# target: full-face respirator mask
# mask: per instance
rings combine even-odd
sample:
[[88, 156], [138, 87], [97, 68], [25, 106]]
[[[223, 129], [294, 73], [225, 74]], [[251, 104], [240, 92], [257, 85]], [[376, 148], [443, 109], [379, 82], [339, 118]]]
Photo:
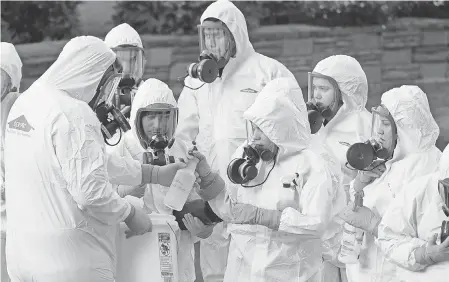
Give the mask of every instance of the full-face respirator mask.
[[175, 162], [175, 158], [166, 153], [166, 148], [170, 149], [175, 141], [173, 137], [178, 121], [178, 108], [168, 104], [158, 103], [138, 110], [136, 115], [135, 124], [138, 137], [141, 144], [144, 149], [150, 151], [144, 153], [144, 163], [160, 166]]
[[[269, 150], [265, 150], [255, 145], [250, 141], [248, 141], [248, 145], [243, 147], [243, 154], [241, 158], [237, 158], [231, 161], [228, 166], [227, 171], [228, 177], [232, 183], [239, 184], [243, 187], [248, 188], [256, 187], [263, 184], [267, 179], [269, 175], [273, 169], [276, 163], [276, 152], [272, 152]], [[249, 186], [243, 185], [253, 180], [257, 177], [259, 172], [257, 166], [261, 160], [265, 162], [273, 161], [273, 165], [270, 171], [265, 179], [262, 183], [255, 185]], [[253, 130], [251, 122], [247, 121], [247, 133]], [[252, 139], [251, 134], [248, 134], [248, 140]]]
[[[123, 132], [127, 131], [131, 128], [125, 117], [130, 111], [131, 108], [129, 106], [119, 109], [114, 105], [114, 99], [122, 74], [122, 67], [119, 61], [117, 59], [107, 70], [100, 81], [94, 97], [89, 104], [89, 105], [94, 111], [101, 124], [101, 130], [106, 144], [113, 147], [119, 143]], [[107, 141], [115, 135], [118, 130], [120, 133], [120, 138], [115, 144], [111, 144]]]
[[[367, 141], [362, 143], [355, 143], [348, 148], [346, 155], [348, 163], [352, 168], [359, 170], [368, 171], [372, 170], [392, 158], [397, 141], [397, 128], [392, 116], [386, 108], [382, 104], [380, 106], [372, 109], [372, 114], [373, 118], [371, 138]], [[380, 136], [378, 133], [379, 130], [392, 130], [388, 137]], [[391, 145], [387, 147], [381, 144], [385, 142], [384, 138], [391, 138]], [[377, 160], [381, 160], [381, 162], [375, 166], [371, 165]]]
[[[308, 101], [306, 104], [311, 132], [313, 134], [319, 131], [323, 124], [327, 123], [331, 117], [335, 114], [343, 103], [342, 101], [341, 94], [337, 82], [331, 77], [319, 74], [320, 73], [308, 72]], [[324, 96], [329, 96], [325, 94], [331, 91], [333, 91], [332, 98], [332, 102], [327, 107], [319, 100], [324, 99]], [[328, 81], [332, 86], [322, 85], [319, 80], [323, 81], [324, 80]]]
[[203, 82], [204, 82], [199, 88], [192, 88], [186, 85], [183, 85], [193, 90], [197, 90], [207, 83], [211, 83], [215, 81], [217, 77], [221, 77], [222, 71], [230, 59], [235, 53], [235, 43], [233, 36], [223, 23], [219, 21], [213, 21], [206, 19], [202, 24], [197, 26], [199, 35], [200, 54], [198, 62], [190, 64], [187, 70], [187, 75], [179, 79], [184, 79], [185, 77], [190, 76]]
[[[120, 62], [123, 68], [122, 75], [118, 88], [115, 94], [114, 100], [114, 104], [116, 108], [120, 109], [126, 106], [131, 106], [136, 91], [137, 85], [141, 82], [143, 75], [145, 62], [144, 51], [142, 48], [131, 45], [121, 45], [112, 49], [116, 54], [117, 58]], [[125, 117], [129, 118], [129, 114]]]

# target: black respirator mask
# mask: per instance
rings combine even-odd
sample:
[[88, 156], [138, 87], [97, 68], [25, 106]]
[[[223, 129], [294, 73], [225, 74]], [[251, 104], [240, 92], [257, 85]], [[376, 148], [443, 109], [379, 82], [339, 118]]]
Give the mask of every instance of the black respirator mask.
[[[264, 149], [254, 144], [253, 143], [255, 131], [259, 129], [250, 121], [248, 119], [246, 122], [247, 141], [247, 145], [243, 147], [243, 153], [242, 158], [237, 158], [231, 161], [228, 166], [227, 171], [228, 178], [235, 184], [241, 184], [242, 187], [249, 188], [255, 187], [260, 185], [264, 183], [273, 169], [276, 163], [277, 147], [273, 152], [269, 150]], [[259, 184], [251, 186], [247, 186], [243, 185], [255, 179], [259, 172], [256, 166], [261, 160], [267, 162], [274, 160], [272, 168], [263, 182]]]
[[122, 76], [114, 100], [114, 105], [120, 109], [124, 106], [131, 106], [135, 93], [136, 88], [141, 81], [143, 76], [145, 63], [144, 51], [142, 48], [131, 45], [121, 45], [112, 49], [116, 54], [118, 59], [123, 67]]
[[186, 85], [183, 85], [193, 90], [197, 90], [207, 83], [211, 83], [215, 81], [217, 77], [221, 77], [224, 68], [235, 52], [235, 42], [231, 33], [222, 22], [216, 21], [211, 21], [206, 19], [203, 24], [196, 26], [198, 27], [200, 51], [199, 62], [190, 64], [187, 71], [187, 75], [181, 79], [185, 78], [188, 75], [201, 81], [204, 82], [199, 88], [192, 88]]
[[[175, 162], [175, 158], [166, 153], [166, 150], [171, 148], [175, 140], [173, 136], [178, 120], [178, 108], [172, 106], [172, 105], [160, 103], [156, 103], [144, 108], [139, 109], [137, 112], [135, 122], [136, 129], [139, 140], [143, 148], [151, 151], [144, 154], [144, 162], [149, 164], [161, 166]], [[151, 137], [147, 135], [148, 129], [142, 128], [146, 122], [145, 118], [149, 124], [154, 123], [156, 127], [151, 129], [152, 134]]]
[[[449, 178], [446, 178], [442, 180], [439, 180], [438, 185], [439, 193], [443, 200], [444, 205], [443, 207], [443, 211], [448, 218], [449, 216]], [[449, 237], [449, 220], [447, 221], [442, 221], [441, 232], [441, 243]]]
[[[306, 104], [311, 132], [313, 134], [317, 133], [324, 124], [335, 114], [343, 103], [342, 101], [341, 94], [337, 82], [331, 77], [319, 74], [320, 73], [308, 72], [308, 101]], [[317, 96], [320, 95], [320, 91], [329, 91], [329, 89], [321, 90], [322, 86], [316, 85], [315, 79], [324, 79], [328, 81], [332, 86], [334, 93], [333, 103], [329, 106], [324, 106], [319, 102], [317, 102]]]
[[[98, 86], [94, 97], [89, 104], [89, 105], [95, 112], [101, 124], [101, 130], [106, 144], [110, 146], [115, 146], [120, 142], [122, 133], [127, 131], [131, 128], [125, 117], [130, 111], [131, 107], [125, 107], [121, 110], [115, 107], [114, 102], [114, 97], [121, 78], [121, 72], [122, 68], [120, 63], [116, 60], [114, 64], [110, 66], [103, 76]], [[107, 141], [114, 136], [118, 129], [120, 133], [120, 138], [115, 144], [111, 144]]]
[[[381, 105], [372, 109], [372, 116], [373, 118], [371, 138], [367, 141], [363, 143], [356, 143], [350, 146], [346, 154], [348, 164], [353, 168], [360, 170], [367, 170], [369, 171], [386, 162], [393, 157], [394, 149], [397, 143], [397, 129], [393, 118], [385, 106]], [[383, 137], [379, 136], [377, 131], [381, 128], [385, 128], [384, 122], [386, 118], [389, 124], [388, 127], [392, 130], [391, 139], [393, 137], [392, 148], [386, 148], [382, 146], [378, 140]], [[374, 161], [378, 159], [382, 161], [374, 167], [372, 165]]]

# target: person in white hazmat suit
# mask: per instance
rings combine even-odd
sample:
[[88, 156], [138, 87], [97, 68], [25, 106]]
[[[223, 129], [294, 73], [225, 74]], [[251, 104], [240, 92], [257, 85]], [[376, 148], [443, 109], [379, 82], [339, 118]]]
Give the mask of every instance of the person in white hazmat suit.
[[[19, 96], [9, 114], [5, 141], [6, 183], [6, 208], [8, 212], [6, 253], [9, 275], [13, 281], [77, 282], [82, 281], [113, 281], [115, 274], [115, 243], [116, 225], [123, 220], [133, 233], [142, 234], [152, 230], [151, 221], [144, 211], [134, 207], [116, 193], [109, 184], [106, 166], [105, 146], [99, 121], [93, 110], [105, 101], [109, 101], [120, 76], [120, 66], [115, 55], [102, 40], [91, 36], [81, 36], [70, 40], [52, 65], [29, 89]], [[187, 165], [179, 163], [163, 168], [148, 167], [142, 175], [143, 181], [170, 185], [177, 170]]]
[[[327, 114], [325, 119], [321, 114], [317, 115], [317, 111], [309, 112], [309, 120], [312, 129], [317, 128], [311, 132], [318, 130], [314, 135], [315, 141], [324, 144], [334, 155], [340, 164], [343, 175], [343, 185], [334, 205], [338, 212], [349, 202], [349, 184], [356, 176], [357, 172], [346, 167], [346, 152], [350, 144], [366, 141], [369, 137], [371, 132], [371, 115], [365, 108], [368, 95], [368, 84], [366, 75], [360, 64], [355, 58], [344, 55], [334, 55], [321, 60], [309, 74], [308, 108], [312, 105], [320, 112]], [[324, 246], [322, 280], [328, 282], [347, 281], [345, 267], [337, 258], [341, 242], [343, 223], [337, 218], [330, 223], [323, 237]]]
[[[142, 161], [146, 157], [145, 152], [151, 153], [153, 158], [159, 157], [164, 158], [161, 156], [156, 156], [155, 149], [160, 149], [166, 146], [172, 138], [176, 128], [178, 111], [177, 104], [172, 92], [168, 86], [160, 80], [154, 79], [149, 79], [142, 83], [134, 98], [130, 119], [132, 129], [125, 134], [124, 138], [120, 144], [114, 148], [113, 154], [119, 154], [119, 157], [130, 157], [136, 160]], [[195, 236], [202, 238], [206, 238], [212, 233], [213, 225], [207, 226], [201, 222], [198, 218], [186, 215], [185, 224], [187, 230], [182, 230], [178, 239], [179, 244], [178, 249], [178, 258], [179, 282], [192, 282], [196, 280], [195, 271], [193, 249], [193, 243], [199, 239]], [[170, 187], [153, 184], [146, 185], [130, 186], [122, 185], [118, 186], [118, 193], [123, 197], [129, 195], [143, 199], [143, 206], [147, 213], [154, 213], [172, 215], [173, 210], [164, 205], [164, 199]], [[195, 199], [200, 199], [193, 189], [187, 201], [188, 203]], [[178, 155], [174, 150], [166, 148], [165, 157]]]
[[4, 282], [10, 281], [7, 273], [5, 249], [6, 241], [6, 217], [5, 194], [5, 174], [4, 151], [4, 140], [6, 127], [6, 123], [9, 112], [13, 104], [19, 95], [20, 84], [22, 76], [22, 62], [13, 44], [5, 42], [0, 42], [0, 58], [1, 86], [0, 84], [1, 92], [1, 158], [0, 162], [1, 168], [1, 198], [0, 202], [1, 208], [1, 281]]
[[397, 270], [398, 281], [411, 282], [431, 281], [436, 282], [447, 281], [449, 272], [449, 240], [448, 236], [449, 204], [449, 146], [446, 146], [441, 158], [438, 171], [428, 175], [418, 178], [411, 182], [405, 184], [401, 192], [393, 201], [385, 213], [379, 226], [377, 242], [388, 260], [399, 266]]
[[[236, 151], [228, 168], [228, 176], [230, 181], [222, 179], [218, 173], [212, 172], [204, 156], [196, 151], [191, 151], [192, 155], [200, 159], [197, 170], [201, 179], [199, 194], [204, 200], [208, 200], [214, 212], [229, 223], [228, 227], [231, 237], [228, 262], [224, 282], [239, 281], [321, 281], [322, 253], [321, 237], [330, 219], [334, 217], [332, 204], [341, 184], [341, 172], [339, 164], [321, 144], [312, 144], [306, 108], [300, 87], [294, 79], [278, 78], [267, 83], [252, 106], [242, 114], [247, 122], [248, 138]], [[288, 188], [284, 188], [285, 181], [293, 184]], [[251, 170], [258, 172], [248, 179]], [[244, 169], [244, 165], [253, 167]]]
[[[175, 136], [176, 140], [185, 142], [185, 147], [189, 146], [192, 141], [196, 141], [198, 150], [205, 155], [212, 168], [219, 171], [224, 179], [226, 175], [226, 168], [237, 147], [244, 142], [246, 135], [242, 114], [254, 101], [259, 92], [268, 81], [278, 77], [289, 77], [294, 78], [293, 74], [282, 64], [255, 51], [249, 39], [246, 21], [240, 10], [231, 2], [227, 0], [218, 0], [210, 5], [201, 16], [201, 23], [199, 30], [202, 49], [208, 51], [225, 63], [224, 67], [220, 65], [219, 76], [213, 83], [206, 84], [189, 76], [185, 80], [185, 86], [178, 101], [180, 112], [180, 121]], [[200, 242], [200, 258], [202, 274], [205, 282], [222, 281], [226, 267], [229, 244], [229, 237], [224, 222], [215, 226], [212, 236]]]
[[[345, 265], [349, 281], [368, 281], [377, 282], [396, 281], [396, 266], [388, 261], [378, 246], [375, 242], [378, 232], [378, 225], [385, 212], [392, 201], [401, 191], [405, 183], [434, 171], [437, 167], [442, 152], [434, 146], [439, 133], [439, 129], [431, 113], [426, 95], [419, 87], [406, 85], [398, 88], [393, 88], [382, 95], [380, 105], [372, 109], [373, 123], [372, 128], [371, 145], [379, 158], [373, 162], [381, 161], [386, 166], [375, 165], [359, 171], [357, 177], [351, 183], [351, 200], [356, 200], [360, 192], [364, 195], [362, 204], [351, 203], [338, 215], [344, 220], [351, 225], [364, 231], [358, 263]], [[354, 152], [360, 148], [360, 144], [355, 147]], [[368, 156], [365, 151], [359, 155]], [[347, 162], [351, 163], [349, 157]]]
[[[122, 109], [127, 106], [132, 107], [132, 101], [138, 89], [142, 82], [142, 78], [144, 73], [146, 61], [142, 41], [136, 30], [126, 23], [123, 23], [111, 29], [106, 36], [104, 41], [116, 54], [118, 59], [122, 65], [123, 69], [122, 73], [122, 77], [118, 86], [114, 100], [115, 107]], [[112, 145], [120, 142], [119, 134], [116, 134], [111, 142]], [[125, 117], [129, 118], [130, 112], [126, 112]], [[112, 146], [107, 147], [109, 153]]]

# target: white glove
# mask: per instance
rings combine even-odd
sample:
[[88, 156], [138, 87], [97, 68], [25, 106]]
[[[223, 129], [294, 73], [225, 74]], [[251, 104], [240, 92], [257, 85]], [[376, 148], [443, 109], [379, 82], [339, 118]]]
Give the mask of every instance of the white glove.
[[342, 219], [349, 224], [355, 227], [366, 231], [372, 234], [377, 237], [377, 232], [378, 226], [381, 220], [381, 218], [376, 215], [372, 210], [364, 206], [359, 207], [359, 206], [355, 207], [355, 202], [351, 202], [337, 215]]
[[206, 239], [207, 238], [211, 235], [213, 231], [214, 225], [207, 225], [203, 224], [199, 218], [195, 217], [194, 217], [190, 214], [186, 214], [182, 220], [187, 229], [191, 232], [191, 234], [202, 239]]
[[437, 241], [438, 234], [434, 234], [426, 245], [415, 250], [415, 258], [418, 263], [424, 265], [430, 265], [446, 261], [449, 261], [449, 237], [443, 242], [439, 245], [436, 244], [436, 239]]
[[126, 237], [127, 238], [129, 238], [136, 235], [142, 235], [152, 230], [152, 222], [148, 214], [145, 213], [142, 208], [137, 208], [132, 205], [131, 204], [132, 209], [130, 215], [125, 219], [125, 223], [129, 229], [125, 231]]

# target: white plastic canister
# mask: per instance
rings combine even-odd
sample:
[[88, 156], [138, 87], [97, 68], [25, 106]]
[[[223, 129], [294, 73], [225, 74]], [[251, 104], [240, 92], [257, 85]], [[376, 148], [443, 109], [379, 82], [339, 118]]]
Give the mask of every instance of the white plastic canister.
[[148, 214], [152, 221], [153, 227], [152, 231], [140, 236], [136, 236], [126, 239], [125, 232], [129, 228], [123, 223], [120, 224], [120, 233], [117, 242], [117, 267], [116, 282], [178, 282], [178, 260], [177, 255], [178, 251], [177, 240], [180, 231], [174, 216], [170, 215], [154, 214]]

